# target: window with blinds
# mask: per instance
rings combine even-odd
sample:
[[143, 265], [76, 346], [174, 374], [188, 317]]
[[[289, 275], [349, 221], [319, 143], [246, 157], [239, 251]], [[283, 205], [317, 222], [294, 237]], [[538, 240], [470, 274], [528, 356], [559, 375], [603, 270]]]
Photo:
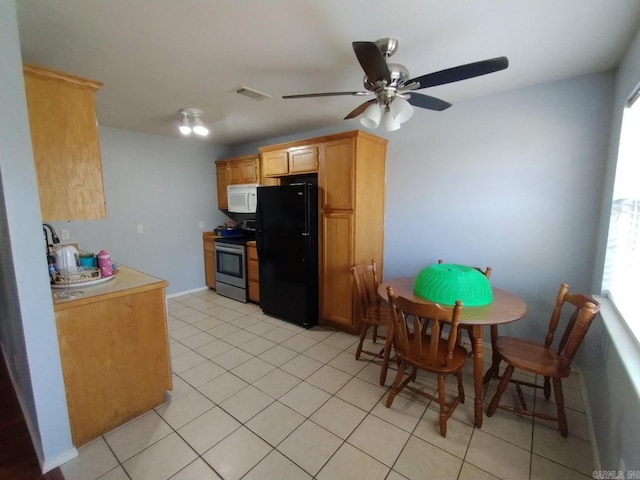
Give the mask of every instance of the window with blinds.
[[640, 89], [636, 91], [630, 99], [624, 112], [619, 146], [608, 239], [603, 281], [603, 291], [612, 301], [636, 337], [640, 340], [640, 208], [640, 102], [635, 102], [640, 95]]

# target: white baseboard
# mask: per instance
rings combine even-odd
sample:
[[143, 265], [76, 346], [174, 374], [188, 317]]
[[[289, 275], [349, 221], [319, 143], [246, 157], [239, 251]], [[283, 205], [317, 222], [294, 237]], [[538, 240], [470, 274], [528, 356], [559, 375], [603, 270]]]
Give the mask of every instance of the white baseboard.
[[45, 460], [41, 467], [44, 474], [45, 473], [55, 468], [60, 466], [65, 463], [78, 456], [78, 452], [76, 448], [73, 448], [51, 459]]
[[580, 387], [586, 416], [587, 426], [594, 463], [594, 470], [601, 470], [601, 465], [599, 457], [595, 432], [592, 419], [592, 412], [590, 407], [589, 400], [583, 379], [582, 371], [580, 367], [572, 364], [572, 369], [578, 372]]
[[167, 299], [184, 295], [201, 291], [209, 289], [209, 287], [206, 286], [181, 292], [174, 293], [167, 295], [166, 296]]

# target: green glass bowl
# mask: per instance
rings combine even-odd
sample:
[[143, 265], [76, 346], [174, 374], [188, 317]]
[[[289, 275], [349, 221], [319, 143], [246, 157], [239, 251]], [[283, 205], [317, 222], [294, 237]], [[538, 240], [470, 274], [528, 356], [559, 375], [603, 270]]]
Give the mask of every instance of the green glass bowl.
[[461, 300], [464, 306], [480, 306], [489, 304], [492, 300], [492, 290], [489, 280], [479, 271], [472, 267], [454, 264], [434, 264], [423, 269], [416, 277], [414, 285], [414, 294], [429, 301], [449, 305], [454, 305], [456, 300]]

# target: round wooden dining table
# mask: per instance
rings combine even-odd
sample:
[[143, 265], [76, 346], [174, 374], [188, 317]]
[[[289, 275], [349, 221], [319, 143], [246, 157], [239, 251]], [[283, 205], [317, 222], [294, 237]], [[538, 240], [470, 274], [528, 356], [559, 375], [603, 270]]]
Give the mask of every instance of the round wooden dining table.
[[[467, 307], [463, 306], [460, 316], [460, 326], [471, 328], [473, 340], [472, 347], [474, 366], [474, 418], [476, 427], [481, 427], [483, 419], [483, 405], [482, 401], [483, 387], [483, 326], [491, 326], [492, 345], [495, 345], [498, 325], [516, 321], [524, 317], [527, 312], [527, 307], [524, 301], [515, 295], [496, 287], [492, 287], [493, 298], [491, 303], [483, 306]], [[396, 296], [401, 296], [411, 300], [416, 303], [427, 303], [429, 301], [414, 294], [413, 289], [415, 278], [411, 277], [393, 279], [382, 282], [378, 287], [377, 294], [383, 300], [388, 302], [387, 287], [391, 286]]]

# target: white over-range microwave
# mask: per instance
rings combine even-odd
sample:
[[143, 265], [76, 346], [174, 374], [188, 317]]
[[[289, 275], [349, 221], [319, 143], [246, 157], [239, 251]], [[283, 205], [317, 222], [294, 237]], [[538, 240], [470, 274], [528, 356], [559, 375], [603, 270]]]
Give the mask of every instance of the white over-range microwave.
[[238, 184], [227, 186], [227, 195], [228, 211], [232, 213], [255, 213], [257, 204], [257, 190], [258, 184]]

